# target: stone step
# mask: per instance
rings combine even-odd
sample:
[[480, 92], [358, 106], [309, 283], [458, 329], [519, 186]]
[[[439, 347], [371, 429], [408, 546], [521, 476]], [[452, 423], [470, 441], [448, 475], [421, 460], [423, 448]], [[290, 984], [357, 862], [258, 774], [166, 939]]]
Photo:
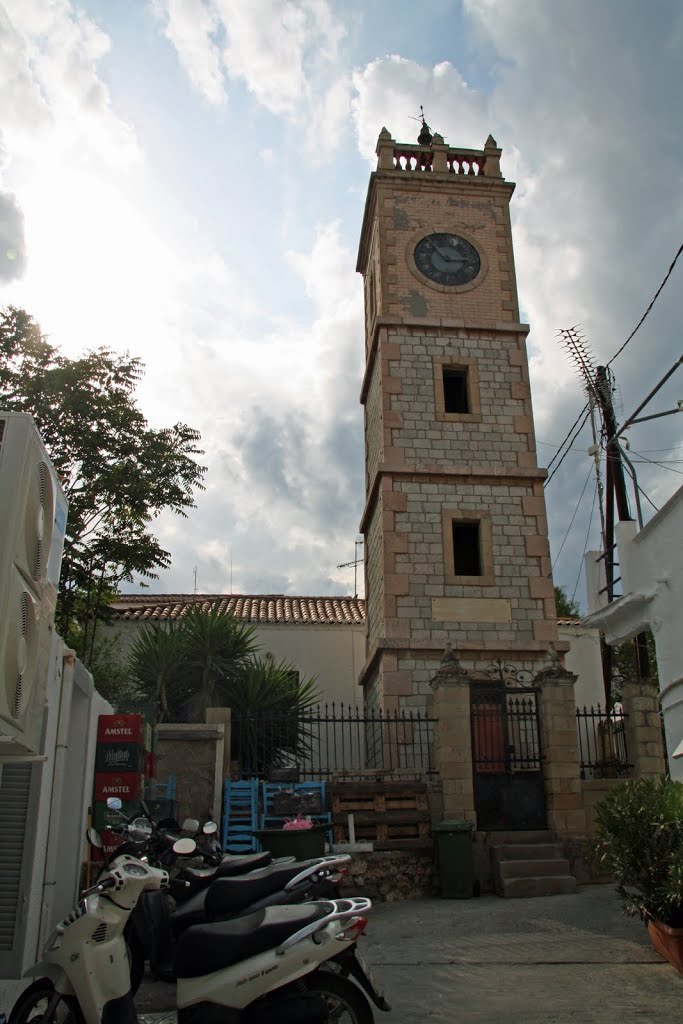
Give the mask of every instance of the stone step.
[[536, 860], [526, 860], [518, 859], [502, 861], [498, 864], [499, 878], [535, 877], [543, 877], [565, 875], [571, 875], [569, 861], [563, 858], [556, 859]]
[[486, 842], [491, 847], [516, 844], [527, 845], [538, 843], [551, 843], [555, 841], [555, 834], [548, 830], [538, 830], [534, 831], [491, 831], [486, 833]]
[[558, 875], [554, 876], [533, 876], [517, 878], [501, 878], [499, 884], [498, 894], [505, 898], [530, 898], [563, 894], [572, 894], [577, 892], [577, 886], [576, 879], [570, 875]]
[[508, 860], [537, 860], [562, 859], [561, 847], [556, 843], [540, 843], [536, 844], [506, 844], [492, 848], [493, 860], [497, 863]]

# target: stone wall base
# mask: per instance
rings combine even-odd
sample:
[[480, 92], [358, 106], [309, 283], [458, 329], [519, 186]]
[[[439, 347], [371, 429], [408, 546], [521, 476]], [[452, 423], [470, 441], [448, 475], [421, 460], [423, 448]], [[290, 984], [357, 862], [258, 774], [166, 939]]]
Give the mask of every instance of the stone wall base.
[[432, 850], [419, 851], [390, 851], [353, 854], [349, 872], [341, 886], [343, 896], [366, 896], [377, 902], [395, 902], [412, 899], [428, 898], [437, 895], [439, 890], [438, 875], [435, 865]]

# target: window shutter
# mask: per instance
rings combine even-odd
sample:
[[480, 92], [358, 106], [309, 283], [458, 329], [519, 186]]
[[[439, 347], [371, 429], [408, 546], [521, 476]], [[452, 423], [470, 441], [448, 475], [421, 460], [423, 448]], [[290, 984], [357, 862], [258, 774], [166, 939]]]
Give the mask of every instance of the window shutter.
[[18, 934], [18, 914], [22, 877], [22, 867], [24, 859], [26, 829], [33, 765], [29, 763], [3, 765], [0, 780], [0, 966], [9, 959], [2, 954], [14, 953]]

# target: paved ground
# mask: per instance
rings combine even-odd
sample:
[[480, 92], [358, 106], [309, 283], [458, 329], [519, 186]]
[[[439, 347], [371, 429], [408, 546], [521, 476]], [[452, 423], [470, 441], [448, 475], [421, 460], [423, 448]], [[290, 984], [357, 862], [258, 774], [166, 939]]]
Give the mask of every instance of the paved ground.
[[[488, 896], [468, 901], [426, 901], [376, 905], [361, 949], [393, 1007], [391, 1015], [376, 1011], [376, 1020], [388, 1024], [542, 1024], [656, 1024], [679, 1024], [683, 1018], [683, 978], [653, 951], [643, 924], [623, 916], [611, 886], [591, 886], [572, 896], [506, 900]], [[175, 1017], [156, 1013], [173, 1008], [174, 988], [145, 982], [137, 1000], [142, 1022], [170, 1022]]]

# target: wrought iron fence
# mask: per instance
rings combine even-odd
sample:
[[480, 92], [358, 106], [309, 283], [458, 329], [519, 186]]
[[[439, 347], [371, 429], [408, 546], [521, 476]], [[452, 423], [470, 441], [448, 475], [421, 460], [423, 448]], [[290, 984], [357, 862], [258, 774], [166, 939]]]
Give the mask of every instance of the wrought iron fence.
[[625, 727], [626, 716], [620, 709], [609, 712], [598, 704], [598, 706], [577, 708], [577, 726], [581, 767], [580, 778], [585, 779], [625, 778], [630, 775], [632, 767], [629, 763]]
[[362, 779], [372, 775], [381, 777], [393, 774], [422, 776], [436, 774], [433, 758], [433, 739], [435, 720], [419, 710], [389, 712], [333, 703], [318, 706], [297, 714], [232, 715], [232, 760], [238, 762], [240, 776], [266, 778], [276, 769], [296, 768], [303, 779]]

